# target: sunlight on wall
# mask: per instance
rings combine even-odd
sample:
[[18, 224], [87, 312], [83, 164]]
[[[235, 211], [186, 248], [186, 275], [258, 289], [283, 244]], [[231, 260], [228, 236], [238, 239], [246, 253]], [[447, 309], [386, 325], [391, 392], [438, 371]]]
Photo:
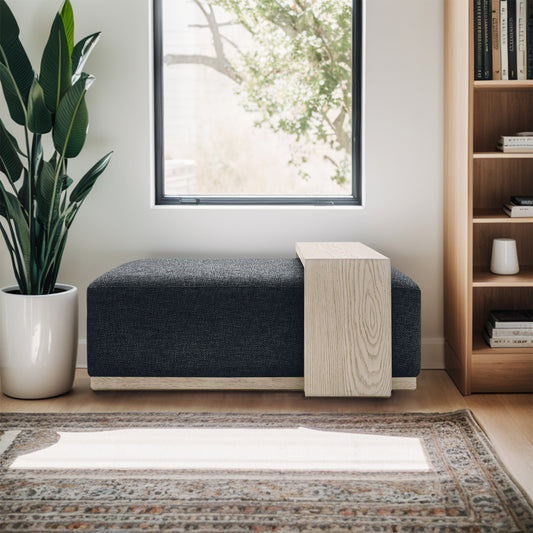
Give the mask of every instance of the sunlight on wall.
[[73, 432], [59, 432], [59, 441], [48, 448], [24, 455], [16, 459], [11, 468], [20, 469], [232, 469], [376, 471], [427, 471], [431, 469], [420, 439], [403, 437], [310, 430], [305, 428], [283, 428], [269, 429], [235, 428], [202, 429], [198, 428], [164, 429], [133, 428], [113, 431]]

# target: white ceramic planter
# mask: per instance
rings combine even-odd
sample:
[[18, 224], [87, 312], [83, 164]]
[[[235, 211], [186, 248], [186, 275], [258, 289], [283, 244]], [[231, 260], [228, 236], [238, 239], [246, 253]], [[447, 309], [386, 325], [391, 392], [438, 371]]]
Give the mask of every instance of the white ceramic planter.
[[78, 290], [73, 286], [57, 284], [56, 288], [63, 291], [48, 295], [23, 295], [12, 292], [17, 290], [17, 286], [7, 287], [0, 290], [0, 372], [2, 391], [6, 395], [22, 399], [36, 399], [57, 396], [68, 392], [72, 387], [77, 354], [78, 336]]

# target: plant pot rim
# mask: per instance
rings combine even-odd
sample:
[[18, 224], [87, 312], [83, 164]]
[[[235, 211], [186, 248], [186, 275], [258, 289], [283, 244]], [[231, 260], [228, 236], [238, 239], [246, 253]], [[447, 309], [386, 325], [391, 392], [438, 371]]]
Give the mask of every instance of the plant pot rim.
[[18, 298], [22, 297], [31, 298], [59, 298], [71, 293], [77, 292], [77, 287], [68, 284], [60, 283], [56, 283], [55, 287], [58, 288], [63, 289], [62, 292], [48, 294], [42, 295], [36, 295], [18, 294], [11, 291], [19, 291], [19, 285], [12, 285], [1, 288], [0, 292], [10, 297], [14, 297]]

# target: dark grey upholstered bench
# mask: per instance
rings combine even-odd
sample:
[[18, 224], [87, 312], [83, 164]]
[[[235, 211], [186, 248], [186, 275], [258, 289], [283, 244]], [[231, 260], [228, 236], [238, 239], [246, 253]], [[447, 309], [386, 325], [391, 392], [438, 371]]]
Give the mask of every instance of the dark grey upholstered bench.
[[[302, 389], [304, 365], [304, 270], [299, 259], [150, 259], [131, 262], [114, 269], [95, 280], [88, 288], [87, 299], [88, 312], [87, 327], [88, 370], [93, 388], [212, 388], [245, 388]], [[392, 295], [392, 364], [393, 388], [414, 388], [420, 369], [421, 352], [420, 337], [420, 289], [408, 276], [393, 268], [391, 273]], [[134, 378], [154, 378], [138, 386]], [[155, 378], [182, 378], [174, 381], [158, 382]]]

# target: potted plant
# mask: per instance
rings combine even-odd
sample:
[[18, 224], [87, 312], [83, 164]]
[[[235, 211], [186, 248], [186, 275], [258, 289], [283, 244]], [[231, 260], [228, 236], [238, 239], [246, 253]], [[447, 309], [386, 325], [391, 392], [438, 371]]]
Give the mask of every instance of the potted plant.
[[[42, 56], [39, 75], [35, 73], [19, 38], [19, 26], [5, 0], [0, 0], [0, 81], [9, 115], [18, 128], [18, 139], [7, 130], [4, 116], [0, 121], [0, 231], [6, 243], [17, 284], [0, 290], [0, 373], [3, 393], [20, 398], [41, 398], [55, 396], [69, 391], [72, 387], [77, 349], [77, 288], [56, 283], [69, 229], [81, 205], [110, 161], [111, 153], [104, 156], [75, 183], [69, 174], [68, 160], [77, 156], [83, 148], [89, 120], [84, 96], [95, 78], [83, 71], [86, 60], [98, 41], [99, 33], [91, 34], [75, 44], [73, 11], [69, 0], [65, 1], [55, 18]], [[46, 155], [42, 143], [44, 135], [50, 135], [53, 152]]]

